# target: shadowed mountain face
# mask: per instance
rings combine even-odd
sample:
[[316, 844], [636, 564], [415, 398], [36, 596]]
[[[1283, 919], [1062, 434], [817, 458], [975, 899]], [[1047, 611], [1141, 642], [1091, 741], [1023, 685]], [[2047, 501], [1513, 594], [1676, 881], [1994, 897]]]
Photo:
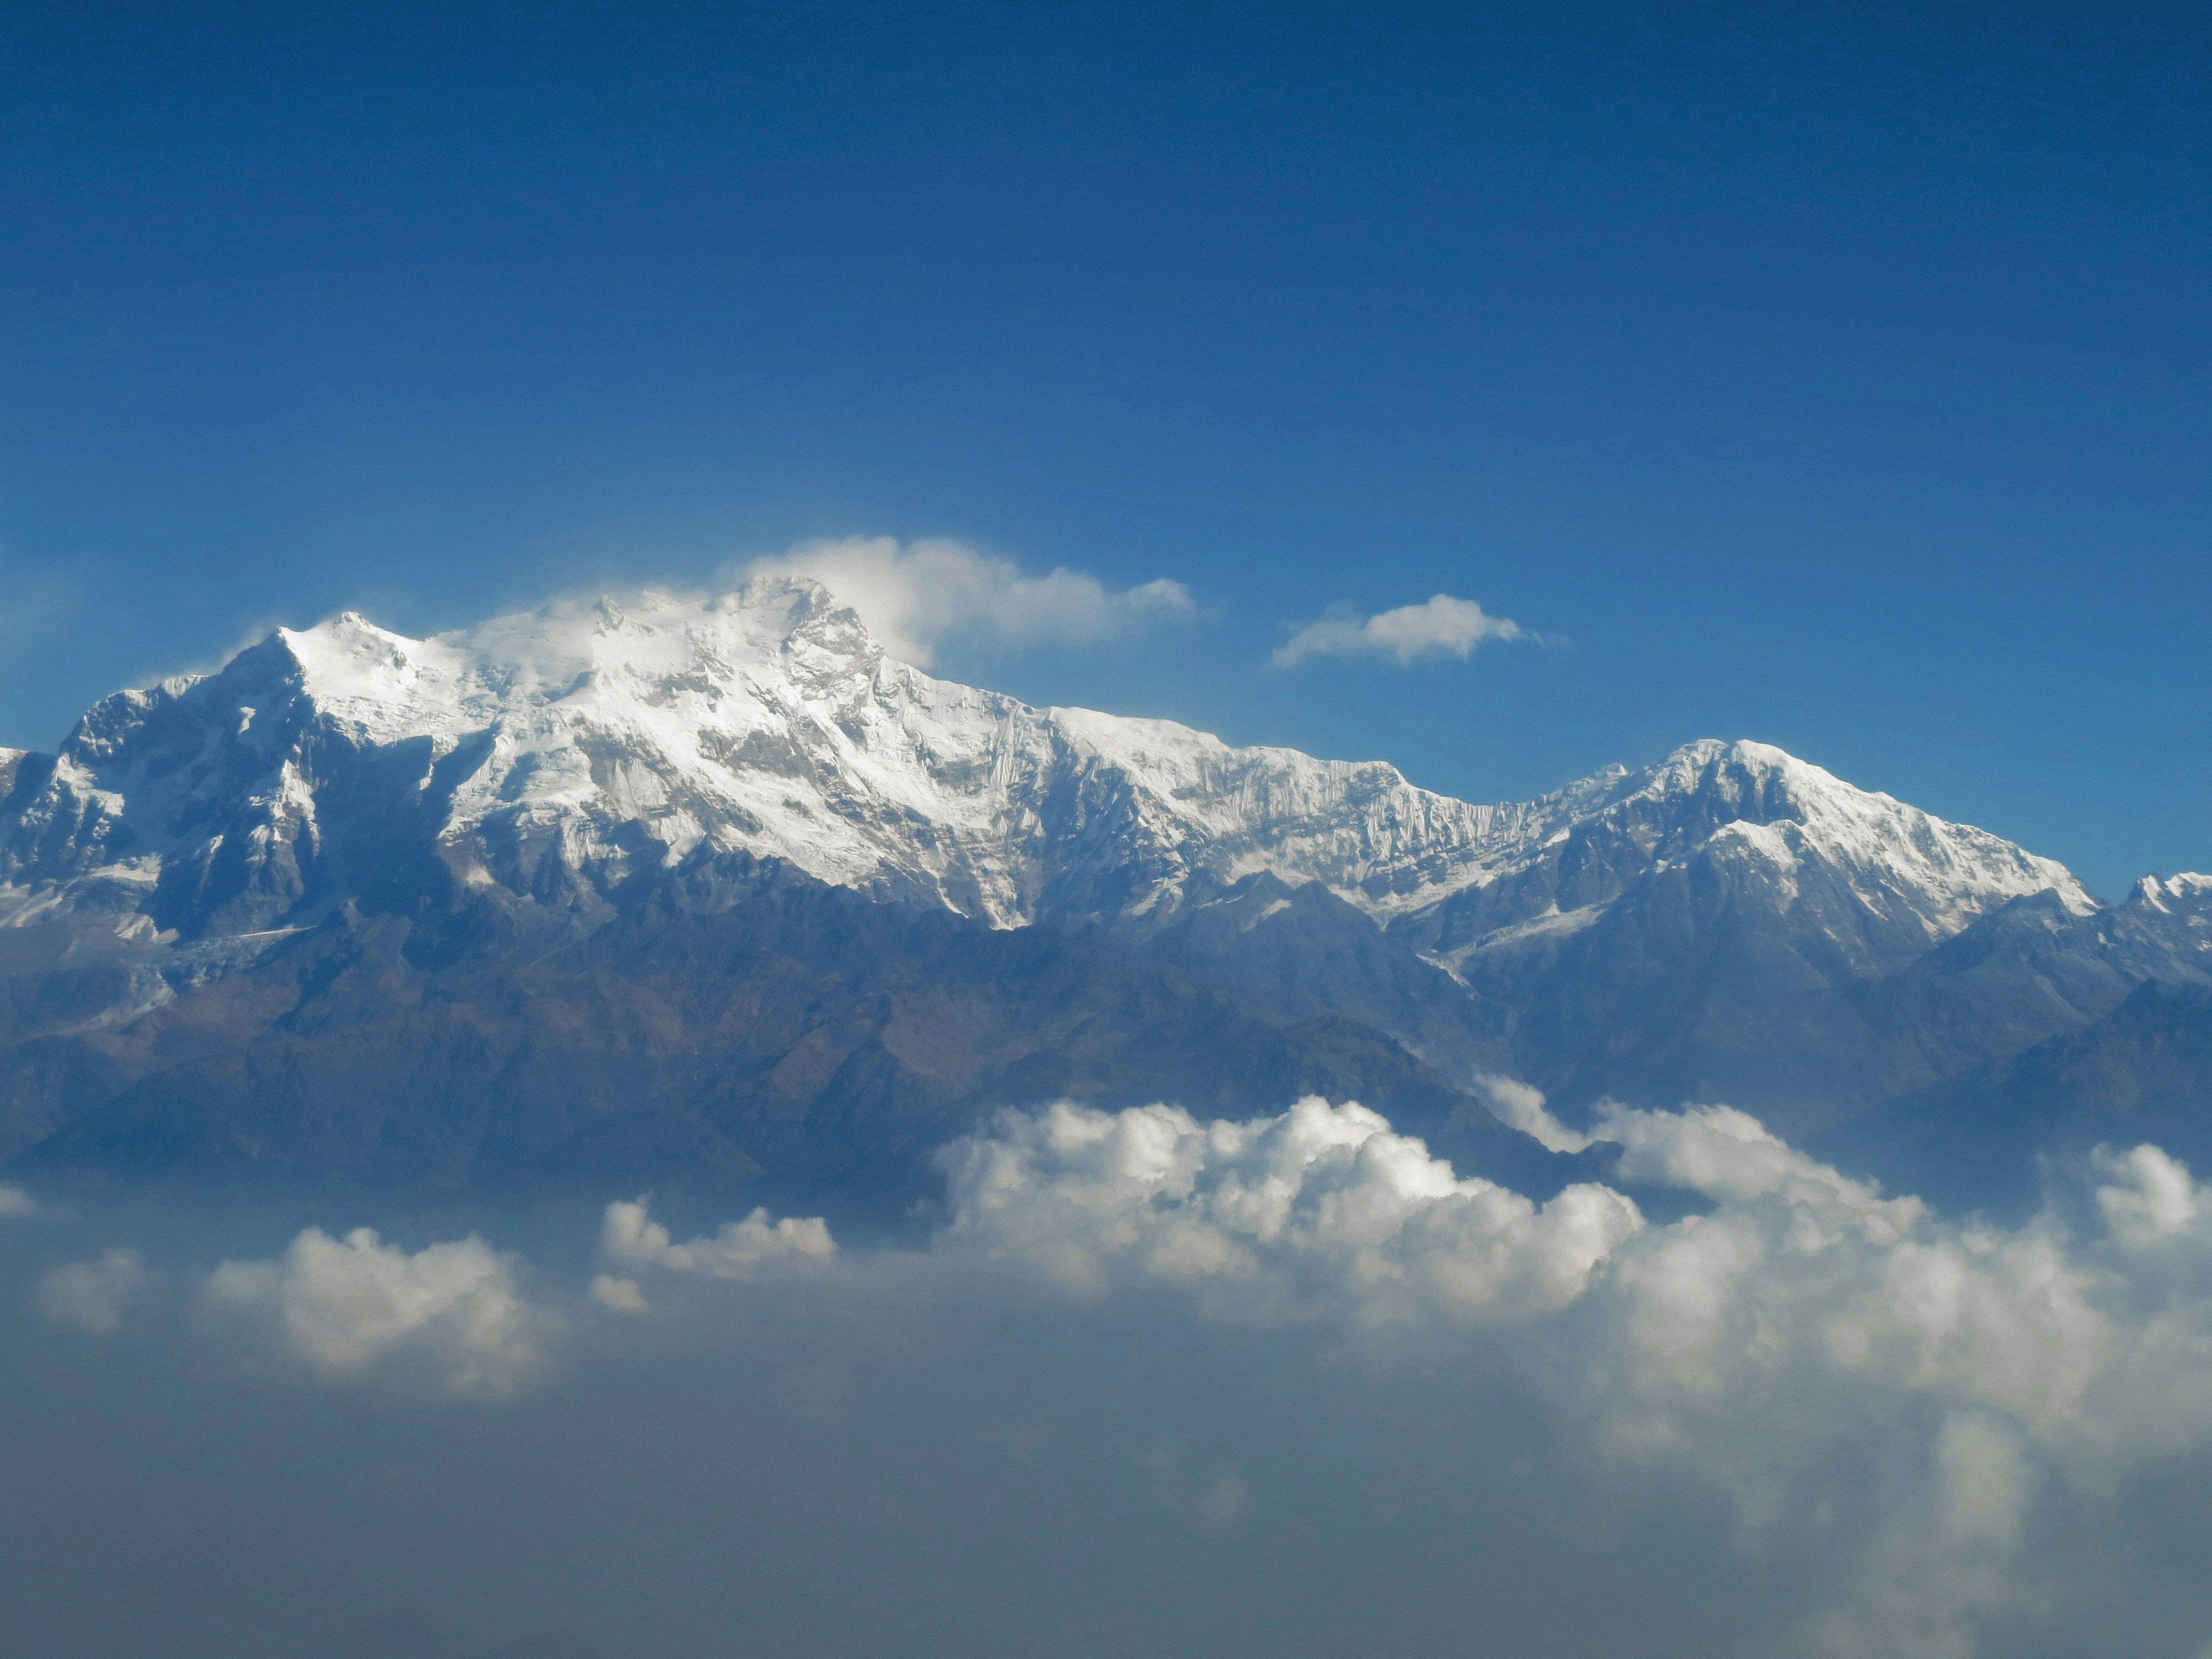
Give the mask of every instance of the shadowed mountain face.
[[[1250, 1113], [1305, 1092], [1361, 1098], [1480, 1167], [1542, 1185], [1546, 1156], [1487, 1115], [1483, 1079], [1513, 1075], [1544, 1086], [1568, 1114], [1608, 1092], [1644, 1104], [1723, 1097], [1797, 1135], [1866, 1141], [1882, 1172], [1938, 1189], [1959, 1185], [1912, 1163], [1914, 1146], [2001, 1144], [2021, 1167], [2045, 1141], [2115, 1122], [2110, 1102], [2154, 1097], [2179, 1150], [2193, 1144], [2204, 1072], [2190, 1070], [2212, 969], [2212, 881], [2146, 881], [2124, 905], [2100, 907], [2063, 868], [1752, 744], [1694, 743], [1642, 773], [1613, 769], [1529, 804], [1476, 806], [1413, 788], [1392, 768], [1230, 746], [1172, 724], [1028, 707], [897, 665], [817, 587], [779, 580], [720, 599], [561, 607], [431, 641], [402, 640], [351, 617], [253, 647], [218, 673], [103, 702], [53, 757], [0, 752], [0, 1160], [46, 1178], [339, 1179], [441, 1185], [692, 1182], [907, 1198], [925, 1188], [928, 1152], [994, 1109], [1061, 1097]], [[1865, 1130], [1937, 1115], [1944, 1136]]]
[[994, 1108], [1067, 1097], [1116, 1104], [1172, 1096], [1208, 1112], [1248, 1114], [1307, 1092], [1377, 1099], [1404, 1121], [1528, 1163], [1504, 1131], [1372, 1024], [1304, 999], [1263, 998], [1120, 937], [991, 928], [939, 909], [885, 904], [735, 855], [696, 854], [673, 871], [640, 879], [589, 921], [484, 895], [405, 916], [344, 911], [279, 944], [252, 968], [187, 989], [116, 1033], [45, 1039], [37, 1079], [78, 1069], [113, 1092], [24, 1151], [26, 1171], [568, 1186], [663, 1181], [911, 1188], [933, 1151]]

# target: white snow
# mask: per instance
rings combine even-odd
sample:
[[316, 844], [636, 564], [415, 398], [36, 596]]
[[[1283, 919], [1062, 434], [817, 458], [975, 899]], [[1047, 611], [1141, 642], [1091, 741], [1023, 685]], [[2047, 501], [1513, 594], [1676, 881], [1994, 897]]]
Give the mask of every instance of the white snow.
[[[1282, 748], [1242, 748], [1173, 722], [1048, 708], [938, 679], [889, 657], [854, 613], [809, 580], [770, 576], [714, 598], [663, 592], [556, 604], [422, 641], [393, 634], [349, 611], [306, 630], [282, 630], [221, 672], [111, 698], [87, 714], [48, 782], [1, 833], [0, 877], [27, 908], [102, 879], [111, 905], [121, 877], [140, 888], [169, 860], [210, 858], [228, 836], [262, 861], [310, 857], [346, 827], [331, 819], [346, 766], [381, 756], [379, 787], [441, 802], [439, 842], [458, 878], [527, 887], [548, 859], [604, 876], [708, 846], [781, 860], [830, 883], [927, 898], [1004, 927], [1033, 921], [1043, 902], [1139, 915], [1176, 903], [1200, 878], [1319, 881], [1382, 921], [1407, 916], [1570, 852], [1576, 838], [1603, 829], [1640, 848], [1649, 867], [1727, 835], [1786, 872], [1812, 863], [1838, 872], [1869, 907], [1911, 912], [1933, 940], [2010, 896], [2049, 888], [2085, 911], [2093, 902], [2068, 872], [1983, 831], [1947, 823], [1760, 744], [1692, 743], [1641, 775], [1614, 767], [1534, 802], [1484, 806], [1416, 789], [1387, 763], [1325, 761]], [[1516, 924], [1516, 937], [1587, 927], [1598, 906]]]
[[2132, 895], [2136, 902], [2163, 913], [2169, 913], [2175, 904], [2192, 905], [2204, 902], [2212, 894], [2212, 876], [2191, 872], [2184, 872], [2164, 879], [2154, 874], [2141, 877]]

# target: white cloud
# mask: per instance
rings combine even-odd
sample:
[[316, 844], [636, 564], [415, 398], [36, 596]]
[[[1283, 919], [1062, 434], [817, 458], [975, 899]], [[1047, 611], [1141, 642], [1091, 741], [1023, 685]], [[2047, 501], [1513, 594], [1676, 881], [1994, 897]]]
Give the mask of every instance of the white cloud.
[[29, 1218], [41, 1214], [41, 1207], [31, 1195], [21, 1188], [0, 1184], [0, 1220]]
[[2021, 1595], [2018, 1550], [2037, 1480], [2030, 1454], [2018, 1431], [2001, 1417], [1986, 1412], [1966, 1411], [1946, 1415], [1936, 1433], [1924, 1485], [1887, 1518], [1869, 1543], [1849, 1596], [1809, 1620], [1802, 1646], [1824, 1659], [1970, 1659], [1978, 1650], [1975, 1626], [1982, 1618], [2005, 1611]]
[[1475, 602], [1438, 592], [1423, 604], [1400, 607], [1363, 617], [1350, 606], [1340, 606], [1298, 629], [1272, 656], [1275, 667], [1288, 667], [1316, 656], [1380, 657], [1404, 665], [1434, 657], [1451, 656], [1464, 659], [1486, 641], [1536, 639], [1510, 618], [1493, 617]]
[[2093, 1168], [2105, 1181], [2095, 1194], [2105, 1224], [2114, 1238], [2132, 1250], [2151, 1249], [2188, 1236], [2201, 1225], [2204, 1216], [2200, 1194], [2186, 1168], [2155, 1146], [2144, 1144], [2124, 1153], [2101, 1148], [2093, 1159]]
[[1533, 1138], [1549, 1151], [1571, 1153], [1583, 1152], [1590, 1143], [1591, 1136], [1565, 1127], [1549, 1111], [1544, 1092], [1518, 1079], [1496, 1074], [1478, 1074], [1474, 1081], [1488, 1098], [1492, 1114], [1507, 1125]]
[[[1793, 1606], [1792, 1653], [1967, 1659], [1996, 1622], [2036, 1615], [2025, 1596], [2066, 1567], [2047, 1540], [2115, 1510], [2132, 1474], [2212, 1442], [2212, 1191], [2156, 1147], [2099, 1153], [2082, 1188], [2017, 1227], [1949, 1218], [1826, 1166], [1725, 1105], [1651, 1112], [1607, 1103], [1587, 1130], [1561, 1126], [1536, 1090], [1493, 1079], [1499, 1112], [1562, 1150], [1612, 1144], [1624, 1185], [1676, 1185], [1703, 1198], [1700, 1213], [1652, 1225], [1626, 1192], [1584, 1182], [1542, 1202], [1455, 1170], [1368, 1109], [1309, 1097], [1279, 1114], [1210, 1124], [1164, 1103], [1109, 1113], [1066, 1103], [1002, 1117], [945, 1151], [949, 1219], [927, 1251], [842, 1255], [823, 1222], [756, 1211], [703, 1237], [679, 1242], [641, 1200], [607, 1206], [589, 1297], [564, 1320], [521, 1294], [516, 1263], [474, 1237], [410, 1254], [363, 1231], [338, 1240], [311, 1230], [276, 1261], [226, 1264], [208, 1284], [207, 1302], [317, 1374], [340, 1380], [415, 1371], [453, 1395], [501, 1398], [541, 1377], [554, 1335], [593, 1328], [617, 1342], [635, 1328], [577, 1318], [586, 1306], [634, 1315], [670, 1278], [758, 1282], [781, 1267], [844, 1266], [803, 1277], [842, 1328], [879, 1318], [957, 1339], [965, 1297], [1043, 1295], [1063, 1335], [1070, 1304], [1121, 1297], [1103, 1331], [1178, 1308], [1259, 1338], [1273, 1365], [1313, 1331], [1327, 1351], [1465, 1381], [1469, 1401], [1499, 1375], [1545, 1415], [1527, 1457], [1563, 1503], [1607, 1506], [1657, 1475], [1724, 1500], [1743, 1554], [1733, 1566]], [[1146, 1423], [1125, 1455], [1141, 1462], [1156, 1501], [1196, 1528], [1230, 1529], [1253, 1510], [1233, 1447], [1180, 1462]]]
[[142, 1259], [135, 1249], [113, 1248], [95, 1259], [70, 1262], [46, 1269], [37, 1281], [33, 1297], [41, 1313], [50, 1321], [94, 1334], [106, 1334], [118, 1328], [124, 1307], [143, 1286], [145, 1277]]
[[1164, 579], [1114, 592], [1089, 574], [1058, 568], [1042, 576], [1025, 575], [1012, 562], [953, 540], [926, 539], [903, 544], [888, 537], [813, 541], [750, 564], [744, 574], [799, 576], [818, 581], [854, 610], [893, 657], [924, 667], [931, 666], [939, 641], [959, 632], [986, 635], [1011, 645], [1091, 644], [1120, 637], [1144, 627], [1187, 619], [1194, 613], [1190, 594], [1182, 583]]
[[960, 1140], [945, 1156], [954, 1218], [945, 1243], [1014, 1265], [1079, 1297], [1144, 1280], [1184, 1285], [1212, 1310], [1242, 1321], [1344, 1316], [1365, 1324], [1434, 1318], [1479, 1321], [1563, 1305], [1580, 1292], [1592, 1267], [1644, 1223], [1632, 1201], [1599, 1186], [1572, 1186], [1543, 1206], [1480, 1178], [1463, 1178], [1366, 1108], [1307, 1097], [1278, 1117], [1203, 1125], [1179, 1108], [1157, 1104], [1109, 1114], [1063, 1103], [1034, 1116], [1004, 1115], [990, 1135]]
[[1587, 1136], [1559, 1127], [1534, 1090], [1495, 1088], [1502, 1110], [1553, 1141], [1619, 1144], [1623, 1180], [1687, 1188], [1712, 1207], [1667, 1226], [1648, 1226], [1629, 1198], [1602, 1187], [1572, 1187], [1546, 1205], [1455, 1172], [1364, 1108], [1306, 1100], [1279, 1117], [1204, 1126], [1170, 1106], [1104, 1113], [1065, 1105], [1001, 1121], [947, 1154], [952, 1215], [939, 1250], [980, 1253], [1066, 1295], [1090, 1298], [1122, 1288], [1180, 1292], [1205, 1316], [1234, 1324], [1331, 1322], [1345, 1331], [1516, 1328], [1487, 1352], [1522, 1378], [1600, 1468], [1674, 1467], [1729, 1496], [1747, 1543], [1872, 1502], [1863, 1528], [1835, 1532], [1836, 1567], [1799, 1633], [1807, 1652], [1965, 1659], [1987, 1619], [2018, 1608], [2032, 1508], [2048, 1486], [2093, 1501], [2131, 1468], [2212, 1442], [2212, 1194], [2155, 1147], [2097, 1158], [2091, 1233], [2073, 1233], [2052, 1212], [2014, 1229], [1941, 1220], [1914, 1198], [1889, 1198], [1790, 1147], [1747, 1115], [1718, 1105], [1653, 1113], [1607, 1105]]
[[[675, 1244], [666, 1227], [651, 1218], [647, 1199], [609, 1204], [602, 1219], [601, 1251], [607, 1261], [631, 1270], [651, 1269], [725, 1279], [750, 1279], [768, 1263], [778, 1261], [824, 1261], [835, 1257], [836, 1248], [826, 1224], [819, 1218], [783, 1218], [771, 1220], [765, 1207], [757, 1207], [742, 1220], [726, 1223], [714, 1236]], [[603, 1278], [594, 1284], [594, 1297], [605, 1305], [629, 1312], [643, 1307], [642, 1297], [633, 1281]]]
[[363, 1227], [337, 1239], [313, 1227], [298, 1235], [281, 1260], [221, 1264], [207, 1282], [204, 1298], [212, 1314], [243, 1322], [326, 1380], [358, 1378], [386, 1367], [418, 1371], [439, 1391], [462, 1398], [504, 1399], [540, 1379], [547, 1366], [542, 1341], [554, 1323], [550, 1315], [528, 1303], [519, 1291], [516, 1261], [473, 1236], [409, 1253]]

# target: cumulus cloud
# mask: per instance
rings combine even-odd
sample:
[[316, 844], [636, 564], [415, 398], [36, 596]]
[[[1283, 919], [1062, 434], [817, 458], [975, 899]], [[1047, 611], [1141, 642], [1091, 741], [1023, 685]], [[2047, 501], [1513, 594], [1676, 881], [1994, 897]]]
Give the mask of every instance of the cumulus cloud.
[[820, 582], [854, 611], [894, 657], [925, 668], [933, 665], [939, 643], [951, 635], [969, 632], [1015, 646], [1097, 643], [1157, 624], [1186, 620], [1194, 612], [1191, 597], [1182, 583], [1162, 578], [1125, 590], [1110, 590], [1090, 574], [1058, 568], [1043, 575], [1027, 575], [1013, 562], [954, 540], [927, 539], [904, 544], [886, 537], [813, 541], [749, 565], [744, 574], [800, 576]]
[[540, 1379], [547, 1367], [543, 1341], [556, 1322], [549, 1312], [527, 1302], [519, 1288], [517, 1261], [473, 1236], [410, 1253], [362, 1227], [338, 1239], [312, 1227], [299, 1235], [279, 1260], [222, 1263], [205, 1284], [204, 1304], [219, 1322], [241, 1323], [326, 1380], [356, 1379], [384, 1370], [417, 1373], [438, 1390], [459, 1398], [497, 1400], [510, 1396]]
[[[757, 1207], [741, 1220], [725, 1223], [715, 1234], [677, 1244], [666, 1227], [651, 1218], [647, 1198], [609, 1204], [603, 1216], [600, 1253], [609, 1264], [629, 1270], [690, 1273], [726, 1279], [750, 1279], [771, 1262], [827, 1262], [837, 1249], [825, 1222], [818, 1218], [771, 1218], [765, 1207]], [[620, 1312], [641, 1312], [647, 1306], [641, 1288], [630, 1278], [601, 1274], [593, 1281], [592, 1297], [602, 1305]]]
[[50, 1321], [94, 1334], [108, 1334], [119, 1328], [124, 1307], [143, 1287], [146, 1279], [142, 1258], [137, 1251], [122, 1247], [108, 1250], [97, 1258], [64, 1264], [46, 1269], [36, 1282], [33, 1298], [40, 1312]]
[[41, 1207], [31, 1195], [21, 1188], [0, 1183], [0, 1220], [29, 1218], [41, 1214]]
[[1592, 1267], [1644, 1223], [1633, 1201], [1601, 1186], [1572, 1186], [1543, 1206], [1480, 1178], [1463, 1178], [1367, 1108], [1307, 1097], [1278, 1117], [1202, 1124], [1180, 1108], [1156, 1104], [1110, 1114], [1063, 1103], [1033, 1116], [1004, 1115], [991, 1134], [957, 1141], [945, 1156], [953, 1217], [945, 1244], [1018, 1267], [1078, 1296], [1095, 1297], [1130, 1281], [1166, 1282], [1191, 1289], [1212, 1309], [1240, 1319], [1272, 1321], [1345, 1314], [1362, 1323], [1403, 1322], [1432, 1315], [1476, 1321], [1563, 1306], [1581, 1291]]
[[[946, 1158], [953, 1212], [945, 1243], [1012, 1264], [1062, 1294], [1092, 1298], [1121, 1285], [1182, 1291], [1205, 1316], [1240, 1323], [1320, 1319], [1348, 1329], [1516, 1326], [1521, 1334], [1497, 1352], [1546, 1401], [1599, 1465], [1684, 1468], [1729, 1497], [1747, 1543], [1828, 1515], [1838, 1565], [1799, 1633], [1807, 1652], [1962, 1658], [2035, 1575], [2020, 1561], [2037, 1495], [2051, 1485], [2093, 1497], [2147, 1462], [2212, 1442], [2212, 1198], [2178, 1162], [2152, 1146], [2098, 1157], [2084, 1232], [2049, 1211], [2020, 1229], [1942, 1221], [1913, 1198], [1890, 1198], [1790, 1146], [1747, 1115], [1720, 1105], [1652, 1113], [1608, 1105], [1588, 1133], [1566, 1131], [1522, 1085], [1500, 1091], [1502, 1112], [1560, 1146], [1617, 1144], [1621, 1180], [1694, 1191], [1711, 1207], [1666, 1226], [1650, 1226], [1628, 1196], [1601, 1186], [1571, 1187], [1545, 1205], [1455, 1171], [1364, 1109], [1305, 1100], [1279, 1117], [1205, 1125], [1168, 1106], [1105, 1113], [1060, 1105], [957, 1144]], [[1838, 1517], [1852, 1503], [1872, 1506], [1856, 1534]]]
[[1445, 655], [1464, 659], [1486, 641], [1535, 639], [1511, 619], [1492, 616], [1475, 602], [1438, 592], [1423, 604], [1400, 607], [1364, 617], [1350, 606], [1338, 606], [1299, 629], [1272, 655], [1274, 666], [1286, 668], [1316, 656], [1382, 658], [1403, 665]]

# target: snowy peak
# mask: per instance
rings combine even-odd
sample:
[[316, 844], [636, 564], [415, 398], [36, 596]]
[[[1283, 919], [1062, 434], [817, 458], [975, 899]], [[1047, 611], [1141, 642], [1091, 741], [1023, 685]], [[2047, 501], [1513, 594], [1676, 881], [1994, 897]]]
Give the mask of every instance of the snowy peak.
[[2194, 915], [2212, 917], [2212, 876], [2185, 872], [2171, 878], [2162, 878], [2154, 874], [2141, 878], [2131, 892], [2130, 904], [2163, 915]]
[[1950, 823], [1880, 793], [1861, 790], [1770, 744], [1707, 739], [1687, 744], [1641, 773], [1607, 773], [1590, 781], [1571, 822], [1522, 848], [1481, 882], [1405, 923], [1430, 958], [1457, 973], [1480, 976], [1505, 970], [1482, 961], [1583, 948], [1632, 915], [1708, 933], [1764, 917], [1763, 928], [1803, 943], [1814, 977], [1832, 982], [1895, 969], [2011, 899], [2049, 890], [2075, 915], [2097, 908], [2070, 872], [1979, 830]]
[[[281, 629], [212, 674], [116, 695], [91, 709], [35, 787], [15, 787], [0, 824], [0, 909], [61, 903], [144, 914], [163, 929], [222, 933], [305, 924], [374, 879], [490, 884], [544, 903], [591, 905], [633, 872], [708, 849], [777, 860], [826, 882], [1015, 927], [1047, 916], [1166, 916], [1190, 896], [1260, 874], [1326, 886], [1383, 923], [1428, 933], [1442, 958], [1592, 918], [1644, 878], [1698, 859], [1752, 873], [1774, 892], [1835, 889], [1930, 943], [2017, 894], [2055, 889], [2070, 908], [2090, 903], [2069, 872], [1984, 832], [1948, 824], [1762, 744], [1700, 741], [1639, 773], [1613, 766], [1538, 800], [1486, 806], [1418, 790], [1389, 763], [1324, 761], [1283, 748], [1239, 748], [1176, 723], [1048, 708], [934, 678], [889, 657], [853, 611], [811, 581], [769, 577], [714, 598], [659, 592], [562, 603], [418, 641], [346, 612], [308, 629]], [[10, 781], [36, 771], [0, 750]]]
[[2039, 890], [2053, 890], [2075, 915], [2094, 911], [2097, 902], [2063, 865], [2031, 854], [1988, 831], [1946, 822], [1884, 793], [1860, 789], [1771, 744], [1706, 739], [1684, 746], [1652, 769], [1646, 789], [1656, 802], [1679, 801], [1690, 811], [1690, 823], [1768, 826], [1781, 833], [1761, 842], [1798, 857], [1809, 854], [1863, 878], [1927, 896], [1926, 919], [1935, 937], [1948, 936], [1990, 905]]
[[307, 630], [280, 629], [264, 648], [281, 649], [296, 665], [301, 688], [323, 714], [367, 741], [395, 741], [418, 735], [453, 735], [559, 704], [617, 716], [629, 707], [684, 708], [705, 719], [733, 691], [769, 680], [788, 680], [820, 691], [837, 684], [854, 689], [871, 679], [884, 660], [883, 651], [854, 616], [813, 583], [772, 578], [721, 598], [702, 600], [650, 591], [630, 600], [566, 601], [419, 641], [396, 635], [349, 611]]
[[1524, 807], [1480, 807], [1413, 788], [1388, 764], [1325, 762], [1282, 749], [1241, 750], [1175, 724], [1051, 709], [935, 679], [889, 658], [851, 611], [809, 582], [769, 578], [714, 599], [658, 593], [556, 605], [426, 640], [409, 640], [349, 612], [307, 630], [281, 630], [214, 675], [108, 699], [82, 723], [46, 794], [18, 824], [2, 875], [81, 883], [121, 903], [131, 885], [167, 878], [172, 890], [213, 890], [176, 872], [251, 848], [283, 849], [289, 874], [247, 908], [256, 926], [344, 878], [330, 855], [351, 831], [412, 812], [452, 873], [535, 895], [605, 889], [639, 861], [672, 861], [703, 845], [781, 860], [831, 883], [934, 902], [1006, 927], [1041, 914], [1143, 914], [1172, 907], [1194, 884], [1229, 883], [1256, 872], [1326, 883], [1380, 913], [1474, 881], [1534, 823], [1559, 817], [1566, 798]]

